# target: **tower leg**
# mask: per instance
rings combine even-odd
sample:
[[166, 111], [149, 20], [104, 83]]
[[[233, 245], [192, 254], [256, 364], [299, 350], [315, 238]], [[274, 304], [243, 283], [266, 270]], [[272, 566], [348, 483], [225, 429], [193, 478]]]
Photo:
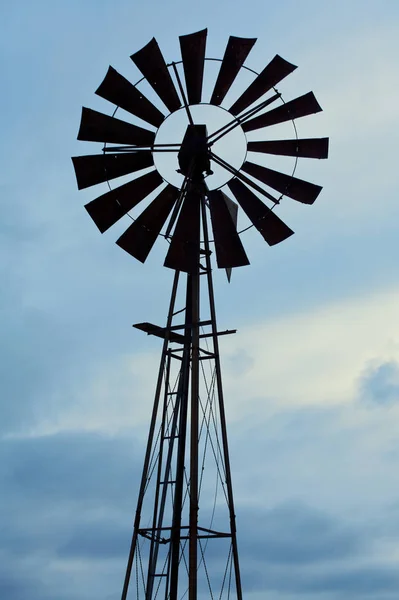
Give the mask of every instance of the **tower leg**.
[[227, 430], [224, 403], [224, 399], [221, 370], [218, 338], [213, 283], [208, 230], [208, 224], [206, 216], [205, 204], [202, 204], [202, 215], [204, 234], [205, 257], [208, 288], [209, 304], [211, 320], [212, 338], [213, 343], [217, 392], [218, 395], [224, 458], [227, 490], [232, 544], [232, 552], [236, 581], [237, 600], [242, 600], [242, 591], [236, 530], [236, 519], [234, 503], [230, 462], [228, 446]]
[[[127, 596], [133, 563], [134, 556], [136, 551], [137, 539], [141, 518], [141, 514], [144, 498], [150, 460], [154, 442], [154, 436], [158, 413], [159, 403], [163, 381], [163, 377], [168, 351], [168, 340], [165, 338], [162, 350], [160, 365], [157, 382], [155, 397], [151, 419], [143, 470], [140, 484], [133, 533], [128, 560], [121, 599], [126, 600]], [[179, 272], [175, 272], [167, 320], [167, 328], [170, 328], [172, 323], [178, 285], [179, 279]]]
[[197, 600], [198, 546], [198, 455], [199, 419], [199, 370], [200, 358], [199, 335], [199, 325], [200, 317], [199, 313], [200, 291], [200, 287], [199, 264], [195, 273], [191, 276], [192, 280], [191, 298], [192, 328], [191, 373], [191, 416], [190, 439], [190, 498], [189, 521], [189, 600]]
[[183, 493], [185, 481], [185, 459], [189, 393], [190, 367], [192, 346], [193, 300], [193, 288], [196, 284], [193, 276], [189, 274], [187, 277], [187, 282], [185, 318], [185, 337], [179, 386], [180, 408], [179, 435], [176, 466], [176, 478], [173, 507], [173, 518], [171, 534], [171, 556], [170, 579], [170, 600], [177, 600], [180, 564], [181, 536], [181, 526], [183, 506]]

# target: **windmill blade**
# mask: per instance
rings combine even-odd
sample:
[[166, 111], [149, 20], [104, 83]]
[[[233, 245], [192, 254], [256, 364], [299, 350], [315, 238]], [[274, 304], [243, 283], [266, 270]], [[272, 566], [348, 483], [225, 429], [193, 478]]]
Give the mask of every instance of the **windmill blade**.
[[235, 226], [227, 202], [232, 202], [224, 193], [219, 190], [211, 190], [208, 194], [212, 225], [216, 254], [217, 264], [219, 268], [230, 268], [248, 265], [249, 261], [246, 254]]
[[264, 114], [249, 120], [243, 123], [242, 127], [245, 132], [247, 132], [269, 126], [317, 113], [322, 111], [322, 109], [318, 103], [313, 93], [309, 91], [309, 93], [290, 101]]
[[268, 141], [260, 142], [262, 141], [248, 142], [247, 151], [278, 155], [302, 157], [307, 158], [326, 159], [328, 155], [329, 138], [315, 138], [313, 139], [299, 139]]
[[[237, 230], [238, 214], [238, 204], [226, 196], [225, 197], [226, 204], [233, 222], [235, 230]], [[232, 268], [230, 267], [226, 269], [226, 274], [229, 284], [231, 280]]]
[[144, 263], [167, 219], [176, 201], [180, 190], [169, 184], [151, 203], [136, 220], [115, 243], [135, 258]]
[[205, 53], [207, 33], [207, 29], [191, 34], [179, 37], [185, 77], [188, 100], [189, 104], [196, 104], [201, 103], [203, 80]]
[[297, 68], [298, 67], [286, 61], [277, 54], [272, 60], [250, 85], [232, 106], [229, 110], [232, 114], [237, 115], [257, 100], [274, 86]]
[[72, 158], [79, 190], [92, 186], [96, 184], [144, 169], [154, 165], [152, 154], [150, 151], [138, 151], [138, 152], [118, 154], [107, 154], [80, 156]]
[[134, 125], [85, 107], [83, 106], [80, 127], [77, 139], [81, 141], [87, 141], [104, 142], [134, 145], [142, 145], [149, 146], [154, 143], [155, 137], [155, 133], [149, 130]]
[[154, 37], [149, 43], [140, 50], [132, 55], [131, 58], [137, 67], [170, 111], [173, 112], [181, 107], [181, 102], [178, 96], [174, 85], [164, 59], [157, 42]]
[[210, 104], [216, 105], [220, 105], [229, 90], [253, 46], [256, 42], [256, 38], [243, 38], [230, 36], [225, 52], [214, 89], [211, 97]]
[[97, 226], [101, 233], [105, 232], [130, 210], [148, 195], [156, 189], [164, 181], [157, 171], [155, 170], [102, 195], [85, 205], [86, 210]]
[[190, 273], [195, 272], [198, 267], [198, 261], [200, 238], [200, 192], [192, 189], [187, 192], [184, 199], [165, 261], [163, 265], [178, 271], [182, 271]]
[[104, 79], [95, 93], [99, 96], [156, 127], [160, 126], [165, 117], [161, 111], [156, 107], [133, 85], [113, 68], [110, 66]]
[[236, 178], [228, 181], [228, 186], [234, 195], [249, 219], [261, 234], [270, 247], [283, 241], [295, 233], [269, 208], [244, 184]]
[[283, 194], [305, 204], [313, 204], [317, 197], [321, 191], [322, 187], [312, 183], [267, 168], [247, 161], [241, 167], [243, 171]]

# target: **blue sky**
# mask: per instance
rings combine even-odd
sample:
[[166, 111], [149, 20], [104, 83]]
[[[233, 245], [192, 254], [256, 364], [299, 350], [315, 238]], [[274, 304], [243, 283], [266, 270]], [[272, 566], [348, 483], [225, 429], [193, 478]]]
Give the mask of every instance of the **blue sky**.
[[162, 266], [163, 248], [157, 249], [143, 267], [114, 245], [115, 234], [100, 236], [82, 206], [94, 196], [93, 191], [77, 192], [70, 156], [86, 152], [76, 139], [82, 104], [106, 112], [107, 106], [93, 94], [110, 64], [133, 80], [139, 75], [128, 57], [155, 36], [168, 60], [179, 58], [178, 35], [208, 27], [208, 55], [222, 56], [229, 34], [259, 38], [247, 64], [259, 70], [277, 53], [300, 67], [279, 87], [287, 100], [313, 89], [325, 112], [298, 123], [300, 136], [331, 136], [330, 160], [301, 162], [297, 174], [325, 187], [313, 208], [284, 200], [279, 213], [297, 233], [280, 246], [269, 248], [253, 230], [242, 235], [252, 266], [235, 271], [230, 286], [218, 272], [216, 286], [220, 327], [238, 328], [238, 334], [222, 341], [222, 350], [245, 595], [251, 599], [302, 600], [396, 600], [399, 592], [399, 458], [397, 428], [399, 413], [399, 308], [397, 158], [399, 135], [399, 4], [394, 0], [317, 2], [312, 0], [271, 2], [250, 0], [244, 6], [223, 0], [197, 3], [83, 0], [19, 1], [0, 6], [2, 91], [0, 103], [2, 117], [0, 259], [1, 289], [0, 432], [0, 596], [11, 600], [119, 598], [148, 420], [160, 343], [130, 329], [134, 321], [164, 322], [172, 273]]

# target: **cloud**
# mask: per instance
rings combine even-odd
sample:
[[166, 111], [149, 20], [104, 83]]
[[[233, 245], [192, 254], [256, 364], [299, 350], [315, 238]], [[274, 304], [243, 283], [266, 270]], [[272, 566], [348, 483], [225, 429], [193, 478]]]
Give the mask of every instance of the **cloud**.
[[366, 520], [383, 511], [389, 498], [394, 503], [397, 498], [396, 471], [398, 467], [396, 408], [392, 407], [391, 411], [371, 411], [360, 402], [327, 406], [306, 406], [268, 410], [267, 403], [264, 412], [248, 409], [247, 417], [231, 423], [229, 429], [231, 459], [237, 506], [250, 504], [256, 506], [260, 498], [265, 509], [284, 502], [288, 498], [320, 507], [336, 516], [348, 513], [354, 521], [361, 517]]
[[15, 564], [15, 568], [11, 568], [6, 558], [5, 562], [3, 556], [3, 568], [0, 569], [0, 596], [9, 600], [19, 600], [30, 597], [34, 600], [41, 598], [50, 600], [51, 596], [49, 596], [45, 587], [33, 574], [27, 575], [23, 572], [21, 578], [21, 571]]
[[[366, 577], [370, 597], [376, 600], [395, 589], [396, 575], [392, 563], [394, 546], [399, 544], [398, 510], [386, 510], [387, 498], [397, 498], [396, 481], [386, 470], [383, 462], [359, 472], [359, 459], [369, 466], [376, 457], [375, 446], [367, 449], [369, 425], [343, 420], [341, 412], [346, 407], [339, 405], [327, 408], [305, 407], [282, 411], [255, 424], [253, 419], [235, 424], [230, 432], [239, 542], [244, 588], [251, 597], [259, 591], [273, 591], [284, 600], [291, 594], [315, 596], [320, 593], [347, 595], [357, 600], [367, 587], [361, 577]], [[102, 587], [110, 599], [120, 589], [130, 538], [143, 452], [132, 431], [113, 436], [83, 431], [27, 438], [17, 437], [2, 440], [0, 448], [4, 459], [0, 473], [0, 486], [6, 491], [1, 499], [3, 563], [10, 574], [19, 564], [20, 584], [35, 587], [34, 580], [41, 581], [45, 593], [37, 592], [37, 597], [50, 597], [55, 588], [72, 577], [75, 584], [69, 587], [69, 598], [91, 600]], [[218, 566], [222, 568], [221, 548], [210, 544], [207, 549], [211, 577]], [[380, 514], [387, 517], [378, 523], [370, 519], [363, 498], [380, 503]], [[207, 522], [210, 510], [206, 503], [201, 522]], [[390, 531], [390, 547], [382, 545], [387, 531]], [[395, 460], [391, 465], [391, 474], [396, 473], [398, 464]], [[256, 482], [245, 482], [245, 476], [255, 476]], [[265, 433], [261, 448], [255, 448], [262, 438], [262, 428]], [[376, 419], [370, 419], [370, 428], [376, 426]], [[382, 469], [381, 478], [376, 479], [377, 469]], [[96, 581], [94, 588], [88, 584], [94, 577]], [[219, 501], [218, 514], [223, 510]]]
[[[137, 488], [136, 484], [141, 468], [141, 452], [137, 452], [130, 438], [112, 438], [86, 433], [39, 437], [4, 439], [0, 442], [0, 451], [3, 458], [0, 471], [0, 485], [3, 491], [0, 500], [0, 527], [2, 531], [0, 550], [4, 571], [0, 573], [0, 590], [4, 590], [4, 598], [22, 598], [28, 595], [33, 599], [48, 598], [91, 600], [103, 590], [103, 597], [110, 598], [119, 587], [130, 541]], [[100, 576], [105, 578], [99, 582]]]
[[[248, 322], [240, 327], [237, 335], [223, 347], [226, 371], [226, 396], [229, 400], [230, 418], [242, 418], [248, 410], [259, 411], [259, 416], [271, 408], [277, 410], [283, 406], [326, 405], [351, 401], [356, 395], [358, 378], [368, 362], [376, 357], [399, 356], [398, 341], [391, 324], [399, 319], [398, 299], [399, 290], [393, 289], [364, 297], [356, 297], [321, 307], [317, 310], [279, 317], [254, 324]], [[242, 352], [250, 357], [247, 370], [239, 374], [233, 362]]]
[[81, 526], [75, 524], [74, 528], [65, 538], [57, 551], [58, 556], [65, 559], [84, 560], [96, 560], [117, 559], [123, 562], [126, 560], [128, 549], [127, 539], [128, 521], [124, 519], [117, 519], [109, 516], [97, 517], [89, 515], [86, 519], [82, 519]]
[[244, 542], [240, 546], [247, 562], [256, 561], [261, 557], [262, 562], [267, 563], [285, 565], [303, 565], [349, 558], [354, 559], [362, 548], [362, 537], [361, 532], [353, 530], [350, 526], [343, 524], [340, 519], [331, 516], [302, 502], [290, 501], [276, 506], [269, 510], [253, 509], [246, 512], [241, 520], [241, 528], [245, 533]]
[[[350, 408], [345, 413], [334, 412], [332, 418], [337, 427], [354, 426], [356, 420], [364, 425], [364, 414], [351, 409], [360, 395], [366, 397], [372, 390], [381, 403], [385, 393], [387, 404], [392, 404], [396, 389], [395, 359], [399, 356], [399, 345], [391, 326], [399, 317], [397, 299], [398, 291], [394, 289], [364, 297], [357, 297], [321, 307], [316, 311], [287, 315], [252, 323], [242, 323], [236, 335], [221, 341], [222, 367], [227, 417], [231, 426], [240, 423], [249, 427], [256, 422], [260, 426], [270, 422], [273, 415], [308, 407], [316, 410], [303, 413], [307, 421], [317, 419], [317, 427], [325, 423], [329, 409], [340, 406]], [[97, 356], [96, 361], [88, 364], [84, 372], [51, 393], [51, 404], [45, 393], [37, 408], [39, 415], [31, 425], [20, 428], [22, 435], [40, 435], [79, 431], [100, 432], [111, 435], [130, 429], [134, 430], [138, 440], [144, 442], [150, 417], [160, 356], [160, 342], [153, 338], [144, 338], [147, 347], [132, 354], [124, 352], [110, 359]], [[371, 375], [370, 365], [386, 363], [386, 367]], [[31, 398], [35, 388], [31, 381], [27, 384], [27, 399]], [[18, 415], [16, 404], [10, 406], [11, 414]], [[43, 394], [43, 388], [38, 387], [38, 391]], [[58, 357], [53, 351], [50, 356]]]
[[[240, 526], [239, 544], [244, 587], [256, 599], [258, 592], [268, 593], [272, 591], [280, 598], [316, 598], [320, 597], [337, 600], [344, 598], [360, 599], [365, 596], [375, 599], [386, 598], [393, 599], [399, 590], [399, 581], [394, 554], [387, 555], [379, 552], [378, 545], [383, 535], [383, 527], [375, 528], [366, 520], [360, 519], [357, 523], [351, 518], [336, 517], [302, 502], [292, 501], [279, 504], [267, 511], [252, 506], [250, 511], [244, 513]], [[395, 535], [395, 544], [399, 544], [399, 538]]]
[[125, 510], [130, 505], [132, 490], [132, 478], [137, 476], [137, 467], [141, 465], [142, 451], [137, 449], [136, 444], [126, 437], [112, 437], [96, 434], [72, 433], [22, 438], [7, 438], [1, 442], [3, 455], [6, 459], [2, 466], [1, 472], [15, 498], [22, 498], [28, 495], [32, 503], [37, 503], [39, 509], [43, 497], [57, 504], [61, 508], [69, 508], [78, 500], [90, 506], [105, 507], [123, 497], [123, 490], [127, 491], [123, 506]]
[[390, 361], [368, 367], [362, 375], [360, 382], [359, 391], [360, 399], [367, 402], [372, 405], [387, 407], [399, 403], [399, 363], [395, 361]]
[[399, 576], [395, 567], [373, 566], [368, 565], [362, 568], [358, 568], [342, 572], [327, 574], [323, 576], [317, 577], [312, 581], [308, 581], [304, 588], [307, 591], [311, 591], [316, 593], [325, 592], [343, 592], [347, 594], [361, 594], [373, 597], [372, 596], [386, 592], [392, 592], [397, 595], [399, 588]]

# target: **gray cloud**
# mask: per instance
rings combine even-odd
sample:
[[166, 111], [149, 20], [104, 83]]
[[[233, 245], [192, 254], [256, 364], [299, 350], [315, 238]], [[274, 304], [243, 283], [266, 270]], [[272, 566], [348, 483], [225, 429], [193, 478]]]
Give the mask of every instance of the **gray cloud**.
[[243, 529], [246, 533], [243, 543], [244, 552], [247, 557], [255, 559], [261, 555], [263, 562], [289, 565], [294, 564], [308, 564], [322, 562], [356, 556], [361, 550], [361, 534], [339, 520], [328, 515], [319, 510], [313, 509], [303, 503], [291, 502], [276, 507], [268, 511], [248, 511], [244, 517]]
[[[87, 578], [96, 577], [98, 586], [106, 588], [109, 598], [120, 588], [129, 545], [142, 457], [142, 452], [128, 436], [113, 438], [92, 434], [61, 434], [40, 438], [2, 440], [0, 448], [4, 459], [1, 464], [0, 486], [8, 491], [1, 496], [2, 534], [0, 546], [7, 577], [0, 578], [0, 584], [11, 598], [24, 598], [26, 588], [32, 590], [31, 599], [50, 598], [56, 584], [73, 572], [75, 585], [68, 591], [67, 600], [90, 600], [95, 598], [95, 591], [80, 592]], [[291, 500], [266, 509], [259, 505], [238, 507], [239, 546], [244, 588], [249, 592], [273, 590], [281, 599], [287, 594], [315, 596], [322, 593], [333, 599], [353, 598], [357, 600], [363, 593], [376, 600], [399, 590], [396, 572], [368, 551], [386, 530], [386, 522], [377, 527], [365, 521], [356, 524], [305, 503]], [[224, 568], [221, 547], [215, 542], [208, 544], [207, 553], [211, 576], [217, 568]], [[397, 511], [390, 511], [389, 519], [397, 519]], [[12, 574], [19, 572], [19, 578], [14, 581]], [[79, 573], [74, 572], [76, 564], [80, 564]], [[57, 569], [62, 564], [62, 577]], [[207, 510], [202, 517], [207, 522]]]
[[121, 564], [125, 563], [128, 555], [129, 529], [132, 519], [105, 516], [101, 518], [88, 516], [80, 525], [75, 524], [73, 529], [67, 533], [65, 537], [57, 551], [57, 555], [69, 559], [87, 559], [91, 560], [112, 559], [117, 558]]
[[395, 361], [389, 361], [368, 368], [366, 372], [362, 375], [360, 382], [360, 399], [372, 405], [381, 406], [389, 406], [399, 402], [399, 364]]
[[32, 598], [35, 600], [41, 598], [45, 599], [49, 598], [45, 590], [39, 581], [33, 577], [21, 575], [21, 571], [16, 568], [12, 571], [8, 562], [6, 562], [6, 568], [0, 569], [0, 597], [9, 600], [21, 600], [24, 598]]
[[39, 508], [43, 500], [60, 505], [75, 504], [79, 502], [95, 506], [115, 505], [118, 499], [124, 509], [131, 505], [138, 467], [141, 463], [143, 450], [137, 451], [134, 443], [126, 437], [106, 437], [95, 434], [77, 433], [44, 436], [39, 438], [7, 439], [1, 442], [4, 459], [1, 471], [11, 493], [20, 498], [26, 497]]
[[108, 438], [93, 434], [71, 434], [22, 439], [3, 439], [0, 443], [0, 486], [3, 491], [0, 498], [0, 553], [3, 569], [0, 573], [0, 597], [22, 600], [28, 596], [33, 599], [90, 600], [101, 592], [105, 598], [117, 598], [130, 542], [132, 522], [137, 491], [138, 467], [143, 456], [136, 454], [135, 444], [127, 437]]
[[354, 600], [360, 600], [365, 597], [375, 600], [393, 600], [397, 597], [399, 590], [399, 577], [395, 567], [387, 567], [370, 564], [360, 567], [353, 567], [343, 564], [337, 567], [322, 569], [317, 571], [300, 568], [282, 569], [270, 569], [266, 564], [263, 570], [252, 570], [246, 579], [248, 591], [273, 591], [278, 597], [285, 598], [287, 593], [291, 598], [316, 598], [314, 599], [325, 598], [329, 600], [342, 600], [350, 598]]
[[377, 596], [382, 593], [391, 592], [397, 596], [399, 592], [399, 575], [395, 567], [390, 567], [368, 565], [361, 568], [343, 569], [339, 572], [325, 574], [321, 576], [316, 576], [312, 581], [308, 581], [303, 588], [307, 591], [311, 591], [316, 593], [327, 592], [341, 592], [350, 595], [358, 595]]

